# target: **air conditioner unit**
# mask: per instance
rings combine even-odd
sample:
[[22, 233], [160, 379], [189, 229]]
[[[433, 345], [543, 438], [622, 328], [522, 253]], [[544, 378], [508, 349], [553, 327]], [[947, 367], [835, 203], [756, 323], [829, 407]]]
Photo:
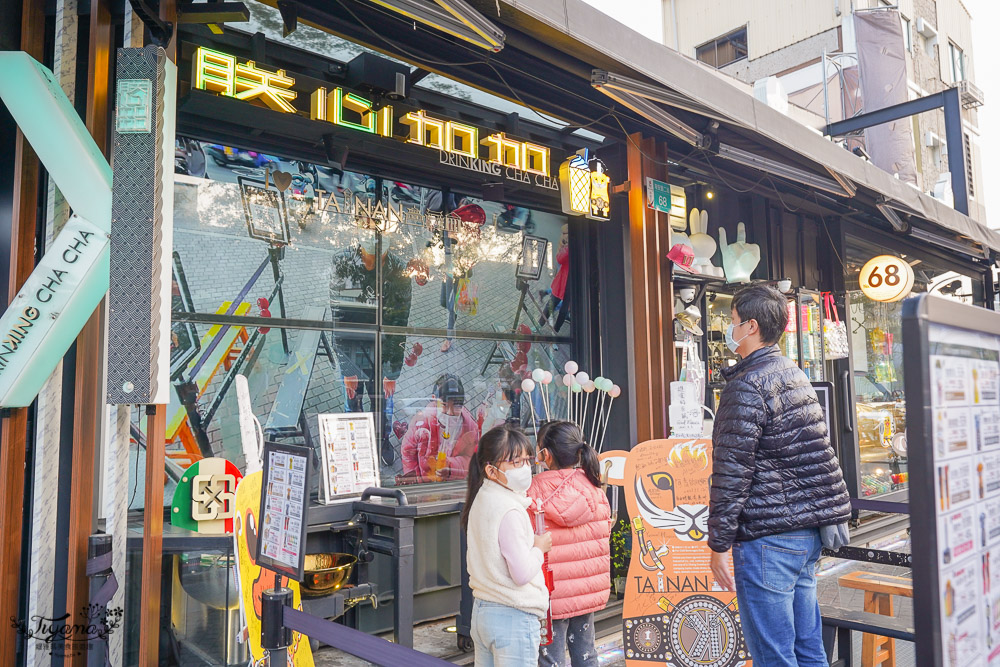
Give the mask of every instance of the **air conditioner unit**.
[[940, 147], [944, 143], [942, 139], [934, 132], [927, 130], [924, 135], [924, 146], [929, 148]]
[[916, 20], [916, 29], [918, 33], [926, 39], [933, 39], [937, 37], [938, 33], [935, 27], [922, 17], [918, 17]]
[[960, 94], [961, 105], [963, 109], [978, 108], [984, 104], [984, 95], [982, 90], [969, 81], [966, 80], [958, 82], [957, 87]]
[[930, 194], [935, 198], [941, 201], [950, 207], [954, 207], [954, 197], [951, 182], [951, 176], [950, 172], [942, 172], [939, 176]]

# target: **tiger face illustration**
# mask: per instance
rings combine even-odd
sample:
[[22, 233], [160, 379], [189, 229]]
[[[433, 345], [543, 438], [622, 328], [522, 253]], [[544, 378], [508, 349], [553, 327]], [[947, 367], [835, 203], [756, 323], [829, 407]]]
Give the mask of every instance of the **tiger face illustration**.
[[671, 531], [680, 540], [686, 542], [703, 541], [707, 537], [708, 507], [704, 502], [706, 491], [711, 486], [711, 472], [705, 445], [693, 440], [674, 445], [670, 451], [661, 470], [637, 473], [634, 480], [636, 504], [640, 515], [645, 523], [654, 528]]

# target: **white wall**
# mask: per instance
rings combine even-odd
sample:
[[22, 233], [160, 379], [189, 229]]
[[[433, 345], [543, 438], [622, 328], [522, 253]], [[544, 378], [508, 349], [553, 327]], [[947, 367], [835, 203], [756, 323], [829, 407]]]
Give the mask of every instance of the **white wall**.
[[[673, 13], [675, 9], [679, 27], [679, 52], [693, 57], [697, 46], [746, 25], [748, 25], [749, 58], [754, 59], [837, 26], [843, 16], [850, 15], [850, 0], [810, 0], [806, 2], [780, 2], [773, 0], [662, 0], [664, 43], [674, 48]], [[842, 16], [836, 16], [835, 8], [839, 4]]]
[[661, 10], [661, 0], [584, 0], [589, 4], [636, 31], [658, 42], [663, 42]]

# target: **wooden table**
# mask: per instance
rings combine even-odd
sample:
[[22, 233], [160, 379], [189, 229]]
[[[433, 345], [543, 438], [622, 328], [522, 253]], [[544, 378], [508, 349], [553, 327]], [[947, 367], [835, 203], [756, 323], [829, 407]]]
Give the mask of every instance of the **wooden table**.
[[[912, 580], [908, 578], [862, 571], [856, 571], [837, 579], [840, 586], [864, 591], [864, 611], [887, 616], [894, 616], [892, 596], [896, 595], [913, 598]], [[863, 667], [876, 667], [880, 665], [888, 667], [895, 667], [895, 639], [887, 637], [865, 633], [862, 642], [862, 658], [861, 663]]]

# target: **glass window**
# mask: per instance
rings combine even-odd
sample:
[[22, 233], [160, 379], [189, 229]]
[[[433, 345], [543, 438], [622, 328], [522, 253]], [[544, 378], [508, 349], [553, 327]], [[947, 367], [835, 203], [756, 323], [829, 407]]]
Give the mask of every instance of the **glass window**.
[[952, 78], [952, 82], [955, 83], [965, 80], [964, 59], [964, 54], [961, 48], [960, 48], [953, 43], [949, 42], [949, 47], [950, 65]]
[[[848, 327], [853, 359], [853, 375], [861, 472], [861, 495], [874, 496], [906, 488], [908, 479], [905, 400], [903, 370], [903, 347], [901, 325], [902, 301], [888, 303], [870, 300], [861, 292], [858, 277], [861, 268], [871, 257], [886, 253], [886, 247], [853, 237], [848, 237], [845, 261], [846, 281], [850, 303]], [[929, 292], [971, 304], [973, 300], [972, 278], [951, 270], [937, 261], [899, 253], [912, 266], [915, 276], [913, 293]]]
[[[570, 312], [566, 291], [570, 257], [565, 216], [289, 159], [181, 137], [176, 143], [171, 368], [171, 399], [167, 409], [168, 505], [182, 470], [201, 457], [218, 456], [245, 468], [234, 379], [238, 373], [247, 377], [253, 410], [268, 440], [318, 446], [318, 416], [325, 413], [374, 412], [383, 485], [464, 479], [467, 462], [482, 430], [510, 418], [531, 427], [531, 415], [564, 414], [565, 402], [552, 387], [548, 402], [536, 391], [532, 410], [518, 388], [525, 373], [540, 366], [557, 374], [569, 356]], [[140, 509], [144, 450], [139, 446], [133, 463], [135, 499], [131, 509]], [[133, 435], [141, 446], [142, 432], [137, 423]], [[438, 466], [438, 453], [445, 453], [446, 467]]]
[[696, 48], [696, 55], [697, 59], [716, 68], [720, 68], [742, 59], [747, 58], [748, 54], [747, 37], [747, 29], [745, 27], [711, 41]]
[[912, 53], [912, 43], [911, 22], [908, 18], [901, 16], [902, 28], [906, 50], [908, 52]]

